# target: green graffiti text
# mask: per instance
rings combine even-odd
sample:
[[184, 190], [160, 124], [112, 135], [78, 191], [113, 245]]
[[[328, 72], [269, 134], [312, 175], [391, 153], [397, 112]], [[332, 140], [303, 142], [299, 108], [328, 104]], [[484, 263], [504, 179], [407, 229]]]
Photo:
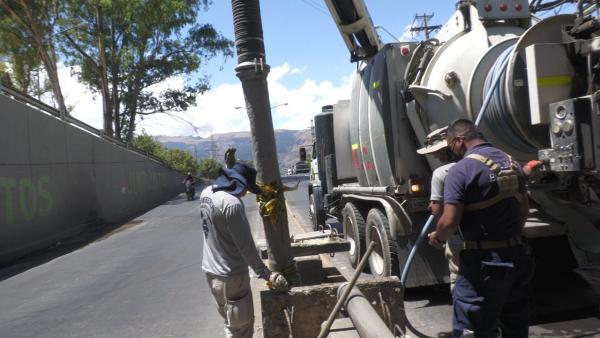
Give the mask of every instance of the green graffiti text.
[[0, 176], [0, 221], [4, 221], [8, 224], [14, 224], [17, 219], [21, 219], [25, 221], [31, 221], [38, 217], [43, 217], [49, 215], [53, 205], [53, 199], [49, 188], [50, 176], [44, 176], [40, 177], [36, 180], [29, 178], [18, 178]]

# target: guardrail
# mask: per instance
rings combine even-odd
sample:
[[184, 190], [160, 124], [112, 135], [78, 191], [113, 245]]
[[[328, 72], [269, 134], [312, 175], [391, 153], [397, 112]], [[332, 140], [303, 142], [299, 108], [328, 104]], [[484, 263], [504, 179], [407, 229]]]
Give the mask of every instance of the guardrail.
[[12, 97], [12, 98], [39, 110], [44, 113], [49, 114], [67, 123], [78, 127], [100, 138], [150, 159], [163, 165], [171, 169], [175, 170], [174, 168], [160, 158], [154, 155], [144, 151], [130, 144], [108, 135], [104, 134], [104, 132], [92, 126], [69, 115], [61, 116], [60, 111], [53, 107], [33, 97], [14, 88], [1, 84], [0, 85], [0, 92]]

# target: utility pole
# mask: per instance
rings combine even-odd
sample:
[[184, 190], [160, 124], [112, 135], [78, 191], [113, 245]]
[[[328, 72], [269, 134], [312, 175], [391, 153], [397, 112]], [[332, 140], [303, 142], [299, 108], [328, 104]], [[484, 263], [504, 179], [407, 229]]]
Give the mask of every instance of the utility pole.
[[[425, 35], [425, 39], [428, 40], [431, 32], [439, 30], [443, 26], [439, 25], [428, 26], [428, 21], [431, 20], [434, 15], [433, 13], [429, 14], [425, 14], [419, 15], [415, 15], [413, 22], [411, 26], [410, 31], [419, 33], [419, 32], [423, 31]], [[420, 22], [419, 26], [414, 24]]]
[[[297, 284], [299, 280], [299, 275], [292, 255], [284, 193], [278, 163], [268, 87], [267, 78], [270, 68], [266, 60], [259, 0], [231, 0], [232, 7], [235, 37], [235, 41], [238, 63], [235, 69], [236, 75], [241, 81], [246, 103], [246, 111], [249, 119], [252, 137], [253, 149], [253, 156], [258, 174], [257, 180], [267, 188], [258, 198], [265, 235], [268, 246], [268, 265], [274, 271], [281, 272], [291, 284]], [[265, 208], [267, 202], [274, 207], [269, 209]]]
[[211, 158], [214, 160], [216, 159], [217, 146], [216, 145], [214, 139], [212, 130], [211, 129], [210, 142], [210, 147], [209, 149]]

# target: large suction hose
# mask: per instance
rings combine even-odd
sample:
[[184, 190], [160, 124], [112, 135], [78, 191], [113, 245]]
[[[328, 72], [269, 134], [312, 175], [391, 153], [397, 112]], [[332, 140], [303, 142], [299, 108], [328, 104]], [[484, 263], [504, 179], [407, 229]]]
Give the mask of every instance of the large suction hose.
[[[514, 46], [511, 46], [502, 52], [488, 73], [484, 83], [484, 92], [487, 93], [475, 123], [477, 127], [485, 114], [486, 125], [490, 126], [490, 131], [496, 135], [504, 143], [514, 149], [527, 153], [536, 153], [537, 149], [530, 144], [527, 140], [523, 138], [520, 131], [516, 125], [508, 107], [506, 88], [506, 71], [507, 65], [512, 53]], [[484, 112], [484, 107], [488, 107]], [[498, 85], [501, 81], [502, 85]]]

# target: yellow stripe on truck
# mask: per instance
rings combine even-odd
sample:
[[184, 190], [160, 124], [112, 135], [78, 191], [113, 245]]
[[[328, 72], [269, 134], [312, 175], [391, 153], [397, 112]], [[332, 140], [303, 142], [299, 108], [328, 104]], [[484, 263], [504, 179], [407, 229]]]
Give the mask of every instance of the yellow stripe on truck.
[[554, 86], [571, 84], [572, 80], [571, 76], [565, 75], [563, 76], [547, 76], [539, 77], [537, 78], [537, 82], [538, 86]]

